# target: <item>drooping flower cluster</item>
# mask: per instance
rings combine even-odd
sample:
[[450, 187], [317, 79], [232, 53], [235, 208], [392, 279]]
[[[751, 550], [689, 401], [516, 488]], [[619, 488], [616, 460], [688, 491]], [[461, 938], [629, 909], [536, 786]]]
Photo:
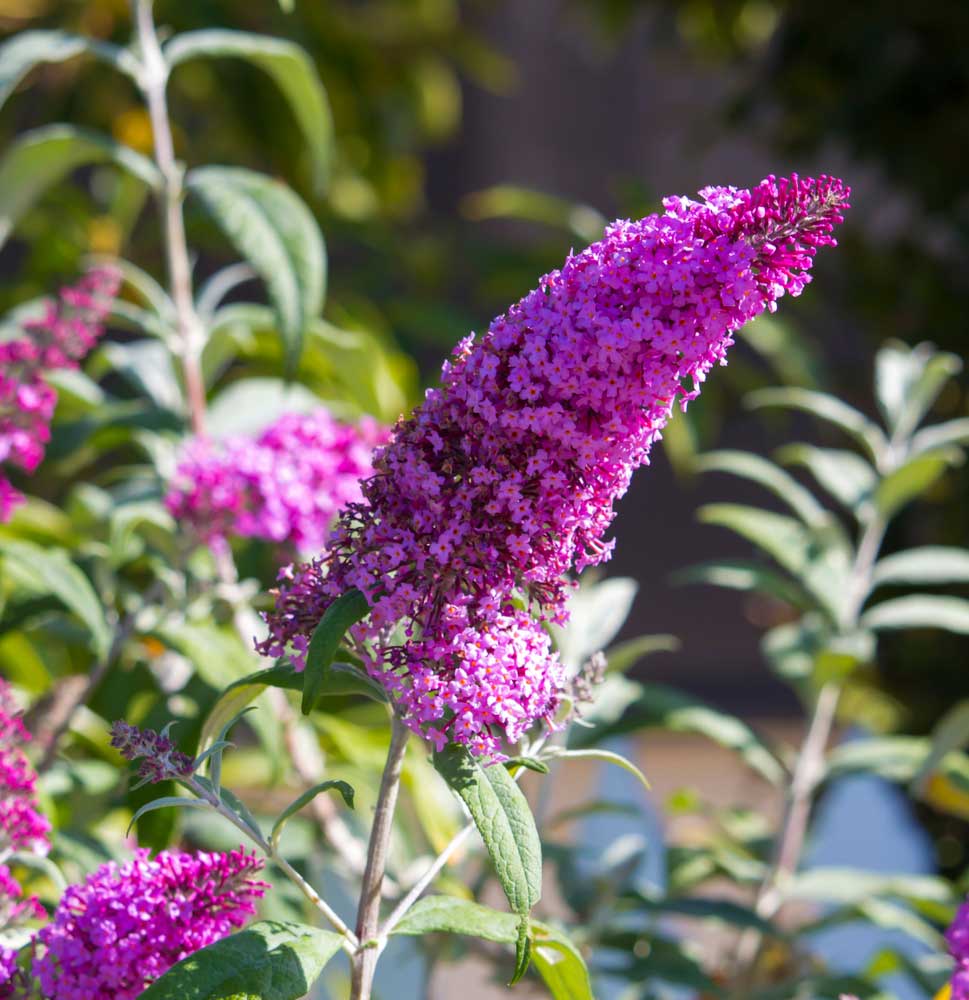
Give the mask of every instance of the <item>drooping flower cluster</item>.
[[38, 809], [36, 798], [36, 775], [22, 748], [31, 738], [20, 718], [8, 683], [0, 677], [0, 863], [14, 851], [22, 851], [46, 854], [49, 848], [50, 824]]
[[296, 551], [307, 552], [321, 547], [340, 508], [361, 498], [360, 481], [372, 474], [371, 456], [375, 447], [388, 439], [387, 430], [370, 417], [355, 423], [339, 422], [323, 407], [308, 414], [285, 413], [256, 438], [239, 435], [220, 441], [197, 439], [183, 453], [166, 498], [167, 509], [181, 522], [188, 522], [203, 541], [234, 535], [290, 544]]
[[[48, 303], [44, 316], [23, 322], [24, 337], [0, 342], [0, 465], [16, 466], [29, 474], [34, 471], [42, 459], [50, 434], [49, 426], [56, 406], [57, 393], [44, 378], [44, 372], [74, 367], [90, 351], [103, 331], [103, 325], [118, 287], [119, 274], [109, 267], [90, 270], [76, 285], [61, 289], [57, 299]], [[0, 523], [8, 520], [12, 510], [24, 498], [0, 472]]]
[[179, 960], [239, 929], [255, 911], [255, 902], [269, 886], [253, 877], [262, 867], [262, 861], [240, 849], [227, 853], [189, 853], [165, 851], [150, 859], [148, 850], [138, 850], [134, 859], [122, 865], [105, 863], [82, 884], [67, 887], [52, 920], [37, 934], [32, 972], [39, 981], [43, 996], [49, 1000], [131, 1000]]
[[951, 978], [951, 1000], [969, 1000], [969, 899], [959, 909], [955, 919], [946, 934], [946, 938], [950, 952], [956, 963], [956, 967]]
[[847, 204], [848, 189], [834, 178], [794, 178], [769, 178], [751, 190], [707, 188], [700, 203], [679, 197], [665, 200], [665, 214], [611, 224], [601, 241], [574, 256], [492, 325], [484, 338], [463, 340], [444, 369], [442, 382], [374, 457], [375, 475], [364, 484], [364, 502], [347, 506], [321, 559], [283, 574], [263, 653], [273, 657], [293, 648], [297, 660], [321, 614], [337, 596], [356, 587], [367, 597], [372, 610], [352, 634], [367, 654], [367, 668], [395, 696], [408, 723], [440, 745], [453, 738], [478, 754], [499, 755], [502, 737], [514, 741], [529, 724], [553, 711], [564, 674], [549, 645], [541, 620], [565, 621], [566, 573], [608, 559], [613, 543], [602, 540], [635, 468], [644, 463], [678, 399], [684, 407], [714, 364], [723, 363], [735, 331], [786, 293], [800, 294], [817, 248], [835, 244], [831, 234]]
[[163, 733], [159, 734], [150, 729], [143, 730], [117, 720], [112, 726], [110, 743], [129, 761], [142, 760], [139, 770], [140, 777], [149, 782], [156, 783], [163, 780], [190, 777], [194, 770], [194, 760], [176, 748], [172, 741]]

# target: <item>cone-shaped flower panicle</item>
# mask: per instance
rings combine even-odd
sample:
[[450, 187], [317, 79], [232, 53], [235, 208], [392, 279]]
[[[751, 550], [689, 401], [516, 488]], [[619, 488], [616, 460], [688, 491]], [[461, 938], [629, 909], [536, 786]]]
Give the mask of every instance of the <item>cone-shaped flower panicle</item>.
[[678, 400], [685, 407], [715, 363], [723, 363], [736, 330], [788, 294], [802, 292], [816, 248], [834, 243], [831, 233], [847, 203], [848, 189], [835, 178], [805, 179], [767, 179], [751, 190], [707, 188], [699, 201], [667, 198], [664, 214], [611, 224], [603, 239], [571, 258], [492, 324], [485, 337], [460, 342], [437, 387], [374, 456], [375, 475], [364, 484], [364, 502], [348, 505], [318, 562], [284, 573], [263, 653], [276, 657], [290, 647], [297, 660], [321, 612], [340, 594], [357, 587], [368, 599], [372, 611], [353, 633], [368, 655], [367, 668], [394, 694], [408, 723], [440, 744], [454, 738], [477, 753], [496, 756], [503, 739], [514, 741], [530, 723], [552, 712], [564, 678], [540, 622], [565, 620], [566, 572], [602, 562], [613, 546], [603, 538], [634, 469], [643, 464]]
[[[17, 467], [28, 473], [33, 472], [41, 461], [50, 435], [49, 429], [58, 395], [44, 378], [44, 372], [74, 367], [89, 352], [103, 332], [103, 326], [119, 284], [119, 274], [111, 267], [90, 270], [76, 285], [61, 289], [57, 298], [49, 303], [43, 316], [23, 322], [24, 337], [0, 342], [0, 470], [6, 465]], [[8, 520], [12, 509], [24, 499], [0, 471], [0, 523]]]
[[21, 720], [8, 683], [0, 677], [0, 861], [14, 852], [27, 852], [46, 854], [49, 848], [50, 824], [40, 812], [36, 799], [36, 775], [22, 748], [31, 738]]
[[946, 937], [951, 955], [955, 959], [956, 965], [951, 981], [951, 1000], [969, 1000], [969, 899], [961, 905], [954, 921], [946, 933]]
[[168, 736], [150, 729], [140, 729], [117, 720], [112, 726], [110, 743], [129, 761], [142, 760], [138, 773], [142, 779], [151, 783], [190, 777], [194, 771], [194, 759], [178, 750]]
[[131, 1000], [178, 961], [241, 927], [255, 911], [255, 903], [268, 886], [252, 876], [262, 868], [262, 861], [240, 849], [227, 853], [187, 853], [167, 850], [150, 859], [148, 850], [138, 850], [134, 859], [124, 864], [105, 863], [82, 884], [70, 886], [64, 893], [51, 922], [37, 934], [32, 972], [39, 982], [41, 995], [50, 1000]]
[[294, 552], [310, 552], [321, 548], [338, 512], [347, 504], [361, 501], [360, 481], [372, 475], [371, 457], [374, 447], [387, 441], [388, 430], [370, 417], [353, 424], [336, 420], [324, 407], [307, 414], [285, 413], [257, 437], [238, 435], [219, 441], [196, 438], [183, 453], [165, 499], [169, 510], [180, 522], [189, 524], [198, 538], [207, 541], [235, 536], [288, 544]]

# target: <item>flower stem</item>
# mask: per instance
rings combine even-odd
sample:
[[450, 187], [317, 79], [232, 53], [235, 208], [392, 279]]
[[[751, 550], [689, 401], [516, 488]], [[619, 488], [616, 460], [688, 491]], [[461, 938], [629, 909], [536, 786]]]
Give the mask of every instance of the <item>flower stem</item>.
[[370, 1000], [375, 969], [379, 954], [377, 936], [384, 875], [403, 762], [410, 731], [396, 714], [392, 723], [391, 741], [379, 791], [370, 838], [366, 865], [363, 877], [358, 912], [356, 932], [359, 944], [352, 961], [351, 1000]]
[[152, 128], [155, 160], [162, 177], [160, 204], [171, 296], [175, 306], [181, 360], [188, 409], [193, 431], [196, 435], [204, 435], [206, 402], [204, 380], [201, 367], [201, 354], [204, 343], [204, 330], [193, 303], [191, 268], [182, 211], [184, 192], [182, 167], [176, 162], [166, 96], [168, 69], [158, 39], [152, 15], [153, 0], [131, 0], [136, 37], [141, 57], [139, 84], [146, 101]]

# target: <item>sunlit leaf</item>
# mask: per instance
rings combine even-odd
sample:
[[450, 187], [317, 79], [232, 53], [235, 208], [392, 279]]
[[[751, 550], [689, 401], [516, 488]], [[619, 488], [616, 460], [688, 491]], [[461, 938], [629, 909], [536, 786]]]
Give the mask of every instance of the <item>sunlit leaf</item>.
[[960, 371], [962, 366], [960, 359], [952, 354], [937, 352], [930, 344], [920, 344], [913, 348], [898, 341], [891, 341], [881, 346], [876, 356], [875, 373], [876, 397], [887, 424], [897, 437], [904, 439], [913, 431], [935, 400], [944, 384]]
[[969, 550], [946, 546], [926, 546], [906, 550], [883, 558], [874, 566], [873, 579], [876, 585], [934, 584], [944, 584], [969, 582]]
[[330, 790], [338, 792], [342, 797], [348, 807], [352, 809], [354, 805], [354, 789], [347, 782], [337, 779], [331, 779], [319, 783], [302, 793], [282, 811], [275, 821], [271, 831], [270, 841], [275, 848], [277, 844], [287, 821], [307, 805], [322, 792]]
[[636, 581], [630, 578], [617, 577], [586, 584], [569, 596], [568, 607], [570, 615], [569, 624], [565, 627], [553, 627], [552, 632], [562, 660], [568, 666], [577, 667], [592, 654], [604, 650], [610, 641], [619, 633], [629, 614], [638, 589]]
[[857, 453], [841, 449], [822, 448], [798, 443], [783, 447], [778, 454], [781, 460], [787, 463], [802, 465], [808, 470], [822, 488], [847, 509], [857, 514], [863, 511], [874, 490], [877, 480], [877, 473], [870, 463]]
[[911, 595], [881, 602], [865, 611], [860, 620], [863, 626], [877, 630], [920, 628], [938, 628], [961, 634], [969, 634], [969, 601], [961, 598], [929, 595]]
[[910, 460], [884, 477], [875, 488], [873, 499], [877, 508], [886, 519], [890, 518], [909, 502], [917, 498], [931, 487], [952, 463], [953, 453], [937, 451], [924, 454]]
[[677, 584], [706, 584], [746, 592], [755, 591], [786, 602], [795, 607], [806, 608], [817, 607], [817, 602], [797, 586], [796, 582], [760, 564], [744, 560], [718, 560], [692, 566], [676, 572], [672, 579]]
[[914, 455], [945, 448], [955, 445], [964, 445], [969, 444], [969, 417], [956, 419], [927, 427], [917, 432], [912, 439], [910, 451]]
[[637, 765], [622, 755], [611, 751], [599, 748], [586, 748], [588, 749], [555, 750], [553, 754], [555, 759], [591, 759], [615, 765], [632, 774], [648, 791], [651, 787], [649, 781]]
[[312, 711], [325, 686], [327, 673], [339, 647], [349, 629], [369, 612], [369, 605], [365, 596], [359, 590], [351, 590], [337, 598], [327, 609], [313, 632], [307, 649], [303, 681], [301, 708], [304, 715]]

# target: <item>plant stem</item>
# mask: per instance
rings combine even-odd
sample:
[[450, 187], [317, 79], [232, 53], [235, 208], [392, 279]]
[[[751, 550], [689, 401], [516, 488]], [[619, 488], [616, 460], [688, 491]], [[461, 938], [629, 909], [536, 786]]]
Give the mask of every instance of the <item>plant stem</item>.
[[182, 213], [183, 187], [183, 172], [175, 157], [166, 94], [168, 70], [158, 39], [152, 15], [153, 0], [131, 0], [136, 36], [141, 55], [139, 83], [147, 103], [152, 129], [155, 160], [162, 176], [160, 204], [171, 296], [175, 306], [181, 359], [188, 409], [193, 431], [197, 436], [205, 434], [205, 389], [201, 366], [201, 354], [204, 343], [204, 330], [195, 310], [193, 300], [191, 268]]
[[357, 921], [356, 934], [359, 941], [358, 949], [352, 960], [351, 1000], [370, 1000], [375, 969], [379, 954], [377, 936], [382, 889], [394, 814], [399, 790], [401, 772], [410, 731], [395, 714], [392, 724], [391, 741], [381, 781], [370, 838], [367, 860], [362, 882]]

